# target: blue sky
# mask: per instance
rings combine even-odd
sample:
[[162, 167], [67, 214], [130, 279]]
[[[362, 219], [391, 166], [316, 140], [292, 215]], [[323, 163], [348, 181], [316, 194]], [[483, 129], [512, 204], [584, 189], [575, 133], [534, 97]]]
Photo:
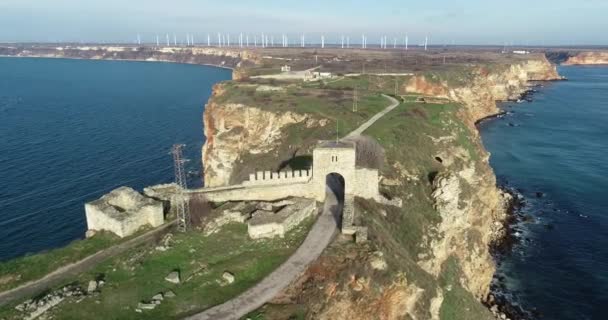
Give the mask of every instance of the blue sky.
[[386, 34], [390, 37], [402, 37], [407, 33], [413, 43], [421, 42], [426, 34], [430, 35], [432, 43], [479, 44], [501, 44], [505, 43], [558, 45], [563, 44], [608, 44], [608, 0], [512, 0], [508, 1], [488, 0], [384, 0], [368, 1], [356, 0], [256, 1], [234, 0], [215, 1], [203, 0], [110, 0], [94, 1], [72, 0], [0, 0], [0, 42], [31, 41], [135, 41], [139, 32], [145, 41], [155, 41], [155, 35], [175, 34], [183, 39], [187, 33], [195, 34], [196, 39], [206, 39], [207, 33], [228, 32], [235, 35], [241, 32], [258, 33], [290, 33], [295, 41], [295, 35], [305, 32], [311, 40], [323, 33], [330, 39], [336, 39], [342, 34], [350, 34], [355, 43], [363, 32], [369, 35], [369, 42], [378, 42], [380, 35]]

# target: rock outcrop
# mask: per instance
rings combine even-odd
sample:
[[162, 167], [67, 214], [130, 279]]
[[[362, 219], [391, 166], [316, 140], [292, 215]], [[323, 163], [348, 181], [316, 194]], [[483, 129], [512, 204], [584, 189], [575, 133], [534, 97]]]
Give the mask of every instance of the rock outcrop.
[[[284, 298], [305, 301], [313, 318], [324, 319], [402, 319], [439, 319], [443, 304], [454, 304], [463, 292], [470, 296], [466, 310], [480, 308], [471, 314], [487, 320], [493, 315], [476, 301], [485, 300], [496, 268], [489, 249], [492, 243], [503, 236], [505, 231], [503, 225], [510, 196], [497, 189], [495, 176], [489, 164], [489, 155], [483, 148], [475, 124], [479, 120], [498, 113], [496, 101], [517, 99], [530, 88], [530, 81], [561, 80], [556, 67], [541, 55], [530, 55], [504, 64], [471, 67], [469, 74], [461, 74], [463, 81], [447, 80], [440, 75], [432, 78], [427, 74], [413, 75], [405, 86], [405, 90], [460, 104], [457, 117], [445, 121], [458, 122], [460, 127], [445, 122], [441, 123], [445, 136], [430, 137], [430, 141], [441, 153], [427, 156], [440, 158], [440, 171], [431, 177], [432, 184], [428, 190], [423, 179], [428, 172], [408, 178], [406, 189], [394, 188], [400, 192], [407, 190], [420, 199], [405, 199], [405, 210], [385, 211], [379, 207], [372, 207], [369, 213], [382, 215], [374, 229], [375, 233], [371, 242], [389, 254], [379, 259], [376, 254], [357, 249], [350, 253], [328, 254], [290, 289]], [[230, 183], [235, 167], [244, 155], [276, 151], [294, 133], [286, 130], [290, 125], [309, 122], [312, 116], [285, 111], [272, 112], [252, 105], [224, 103], [219, 97], [225, 94], [223, 84], [215, 88], [214, 96], [205, 112], [205, 134], [207, 138], [203, 153], [206, 186], [220, 186]], [[400, 229], [385, 224], [385, 217], [393, 215], [409, 215], [407, 200], [414, 202], [432, 202], [428, 215], [438, 214], [439, 218], [419, 217], [430, 221], [424, 223], [414, 220], [392, 220], [421, 223], [422, 239], [414, 245], [423, 248], [409, 260], [401, 257], [403, 243], [398, 243]], [[406, 273], [398, 273], [396, 265], [410, 264]], [[405, 185], [406, 181], [394, 178], [393, 186]], [[466, 143], [459, 141], [459, 135], [471, 136]], [[391, 275], [381, 276], [383, 270], [391, 270]], [[457, 272], [448, 271], [451, 264]], [[391, 159], [398, 163], [405, 159]], [[323, 259], [330, 261], [324, 267]]]
[[601, 52], [582, 52], [568, 58], [562, 65], [599, 65], [608, 64], [608, 51]]
[[283, 132], [289, 125], [301, 123], [309, 127], [313, 126], [319, 122], [310, 116], [289, 111], [285, 112], [264, 110], [259, 106], [248, 105], [237, 103], [220, 103], [216, 102], [225, 93], [224, 84], [218, 84], [214, 88], [212, 97], [205, 109], [203, 120], [204, 124], [204, 132], [206, 139], [202, 153], [205, 187], [212, 187], [222, 186], [240, 182], [231, 180], [235, 165], [242, 160], [241, 157], [247, 154], [262, 154], [272, 150], [282, 143]]
[[528, 89], [530, 81], [544, 81], [561, 80], [555, 65], [549, 62], [544, 56], [539, 55], [515, 64], [505, 65], [503, 70], [491, 70], [483, 66], [474, 68], [471, 72], [471, 78], [462, 85], [451, 85], [441, 79], [433, 81], [422, 75], [413, 76], [404, 89], [408, 92], [418, 93], [430, 96], [449, 99], [464, 104], [462, 119], [473, 128], [474, 122], [499, 112], [495, 101], [503, 101], [517, 98]]
[[233, 75], [235, 79], [242, 78], [241, 73], [237, 71], [244, 67], [255, 65], [261, 63], [261, 57], [252, 51], [244, 50], [221, 48], [193, 47], [164, 47], [160, 48], [152, 47], [117, 46], [42, 46], [30, 46], [18, 45], [16, 46], [0, 46], [0, 56], [33, 57], [56, 58], [69, 58], [99, 60], [127, 60], [172, 62], [192, 64], [209, 65], [233, 69]]

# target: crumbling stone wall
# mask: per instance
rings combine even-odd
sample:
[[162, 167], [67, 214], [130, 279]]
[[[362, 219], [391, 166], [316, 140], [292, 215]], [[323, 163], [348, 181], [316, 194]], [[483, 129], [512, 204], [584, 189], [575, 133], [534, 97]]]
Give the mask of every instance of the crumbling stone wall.
[[125, 237], [133, 234], [144, 225], [149, 225], [153, 227], [158, 227], [164, 223], [164, 211], [162, 202], [142, 195], [133, 189], [128, 187], [120, 187], [103, 196], [99, 199], [85, 204], [85, 211], [88, 229], [98, 231], [104, 230], [112, 232], [121, 237]]

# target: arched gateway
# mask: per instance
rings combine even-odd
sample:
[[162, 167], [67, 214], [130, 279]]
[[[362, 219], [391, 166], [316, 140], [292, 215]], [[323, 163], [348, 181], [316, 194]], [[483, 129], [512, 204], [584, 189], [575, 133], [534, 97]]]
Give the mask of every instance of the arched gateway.
[[346, 197], [351, 196], [356, 196], [373, 199], [378, 197], [379, 193], [378, 186], [378, 171], [374, 169], [361, 168], [357, 168], [356, 163], [356, 146], [354, 142], [336, 141], [322, 141], [313, 151], [313, 161], [312, 188], [316, 199], [321, 201], [325, 198], [326, 182], [327, 175], [334, 173], [340, 175], [344, 180], [344, 193]]

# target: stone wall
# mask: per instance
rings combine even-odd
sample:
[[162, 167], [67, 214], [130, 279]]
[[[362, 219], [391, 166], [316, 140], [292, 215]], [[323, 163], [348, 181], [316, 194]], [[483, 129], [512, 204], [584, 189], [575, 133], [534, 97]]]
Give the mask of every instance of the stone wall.
[[304, 182], [302, 183], [294, 183], [283, 185], [279, 184], [275, 185], [248, 186], [240, 185], [232, 187], [215, 188], [210, 190], [204, 188], [202, 189], [188, 191], [192, 194], [204, 194], [209, 201], [216, 202], [239, 201], [272, 201], [284, 199], [290, 197], [315, 198], [313, 191], [308, 182]]
[[248, 222], [248, 230], [249, 236], [253, 239], [268, 238], [278, 236], [282, 237], [289, 231], [293, 229], [306, 219], [314, 215], [317, 210], [316, 202], [313, 200], [300, 199], [292, 205], [287, 206], [276, 213], [270, 211], [258, 210]]
[[357, 168], [355, 172], [355, 179], [351, 183], [353, 186], [354, 194], [360, 197], [368, 199], [374, 199], [378, 200], [380, 198], [379, 187], [379, 175], [378, 170], [374, 169], [362, 168]]
[[121, 187], [103, 196], [99, 199], [85, 204], [85, 211], [88, 229], [97, 231], [104, 230], [112, 232], [121, 237], [129, 236], [145, 225], [149, 225], [153, 227], [158, 227], [164, 223], [164, 217], [163, 202], [143, 196], [139, 193], [131, 188], [125, 187]]
[[[328, 174], [335, 173], [339, 174], [344, 178], [345, 186], [345, 194], [355, 194], [354, 186], [357, 178], [355, 170], [356, 164], [356, 152], [354, 144], [349, 142], [343, 142], [327, 141], [321, 143], [318, 147], [313, 150], [313, 171], [312, 188], [317, 200], [321, 201], [325, 198], [326, 186], [326, 178]], [[373, 182], [367, 181], [368, 184]]]
[[250, 174], [248, 181], [243, 182], [242, 186], [274, 185], [272, 184], [284, 184], [299, 183], [308, 182], [311, 178], [311, 170], [290, 170], [288, 171], [275, 172], [267, 171], [259, 171], [255, 173]]

